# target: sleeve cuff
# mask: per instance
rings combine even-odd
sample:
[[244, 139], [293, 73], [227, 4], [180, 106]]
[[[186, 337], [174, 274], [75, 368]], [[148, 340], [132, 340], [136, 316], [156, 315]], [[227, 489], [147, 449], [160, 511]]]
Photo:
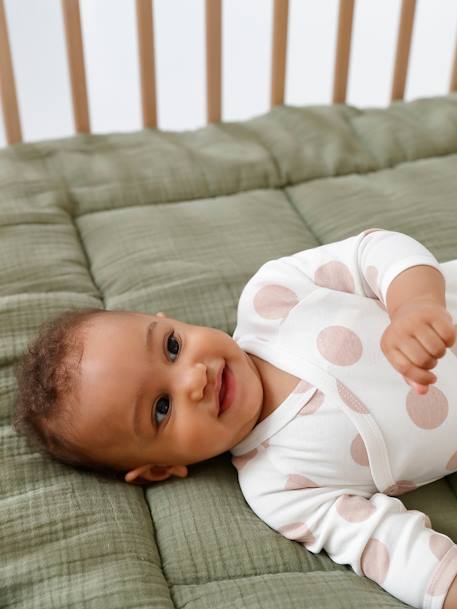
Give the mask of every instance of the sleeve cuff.
[[434, 257], [422, 255], [416, 255], [401, 259], [398, 263], [391, 266], [382, 279], [382, 283], [379, 287], [383, 304], [386, 305], [386, 301], [387, 291], [391, 283], [400, 273], [409, 268], [419, 265], [426, 265], [435, 268], [442, 273], [440, 264]]

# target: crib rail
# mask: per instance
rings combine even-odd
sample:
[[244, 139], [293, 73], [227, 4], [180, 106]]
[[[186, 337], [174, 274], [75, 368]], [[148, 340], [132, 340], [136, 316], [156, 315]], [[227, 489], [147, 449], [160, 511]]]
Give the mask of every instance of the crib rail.
[[14, 75], [12, 64], [6, 18], [3, 2], [4, 0], [0, 0], [0, 89], [2, 101], [3, 116], [6, 134], [8, 143], [11, 144], [22, 141], [22, 135], [19, 114]]
[[90, 125], [84, 57], [79, 4], [79, 0], [65, 0], [62, 4], [62, 9], [67, 49], [67, 53], [71, 85], [75, 128], [77, 132], [90, 132]]
[[[61, 0], [61, 4], [71, 86], [75, 132], [80, 133], [90, 133], [90, 123], [79, 0]], [[158, 126], [157, 114], [154, 38], [153, 0], [136, 0], [136, 12], [140, 73], [143, 126], [153, 128]], [[207, 93], [207, 123], [221, 121], [222, 57], [221, 47], [222, 29], [222, 0], [206, 0], [206, 71]], [[0, 86], [5, 130], [8, 144], [22, 142], [22, 133], [8, 33], [8, 29], [3, 0], [0, 0]], [[271, 107], [284, 103], [285, 80], [287, 61], [288, 12], [289, 0], [274, 0], [273, 11], [271, 73]], [[339, 9], [332, 103], [342, 103], [346, 101], [347, 86], [350, 64], [350, 53], [355, 0], [339, 0]], [[408, 71], [409, 57], [415, 16], [416, 0], [402, 0], [401, 13], [399, 22], [394, 70], [392, 81], [391, 100], [403, 100]], [[457, 50], [456, 46], [448, 91], [457, 90]]]

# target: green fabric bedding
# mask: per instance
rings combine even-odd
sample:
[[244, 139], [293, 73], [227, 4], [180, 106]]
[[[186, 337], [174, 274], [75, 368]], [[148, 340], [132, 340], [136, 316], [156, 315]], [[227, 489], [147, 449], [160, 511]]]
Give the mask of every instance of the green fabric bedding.
[[[130, 134], [80, 135], [64, 139], [14, 145], [0, 152], [0, 344], [1, 522], [0, 607], [20, 609], [78, 608], [92, 609], [165, 608], [207, 609], [348, 608], [394, 608], [406, 606], [369, 579], [357, 576], [348, 566], [334, 564], [323, 551], [317, 556], [269, 528], [252, 512], [241, 494], [229, 453], [190, 467], [188, 479], [172, 478], [144, 489], [79, 472], [30, 451], [10, 425], [16, 390], [13, 366], [42, 323], [67, 309], [98, 307], [167, 314], [192, 324], [211, 326], [233, 334], [238, 299], [245, 283], [265, 261], [350, 236], [373, 226], [407, 233], [425, 244], [441, 262], [457, 258], [457, 94], [442, 97], [395, 103], [387, 109], [360, 109], [344, 105], [324, 107], [280, 107], [246, 122], [214, 124], [196, 131], [175, 133], [149, 129]], [[400, 497], [408, 508], [426, 512], [435, 528], [457, 541], [457, 473]]]

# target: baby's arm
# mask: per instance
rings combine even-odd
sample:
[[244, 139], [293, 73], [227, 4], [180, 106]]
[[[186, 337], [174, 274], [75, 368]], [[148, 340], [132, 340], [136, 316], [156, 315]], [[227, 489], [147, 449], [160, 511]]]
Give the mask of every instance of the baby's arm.
[[[266, 322], [264, 319], [255, 322], [269, 327], [273, 318], [278, 324], [282, 322], [281, 308], [288, 312], [294, 303], [302, 301], [314, 291], [321, 288], [352, 293], [370, 298], [378, 298], [383, 304], [392, 320], [381, 342], [381, 349], [391, 365], [420, 393], [427, 393], [428, 384], [436, 381], [435, 375], [428, 371], [455, 341], [456, 333], [451, 315], [446, 309], [445, 296], [445, 281], [440, 264], [432, 253], [422, 243], [403, 233], [381, 229], [368, 229], [352, 237], [306, 250], [266, 263], [260, 271], [264, 288], [259, 291], [259, 283], [255, 281], [243, 296], [249, 299], [270, 294], [272, 290], [276, 291], [278, 304]], [[258, 330], [265, 335], [267, 328], [263, 327]], [[261, 300], [258, 306], [265, 306]]]
[[401, 306], [413, 300], [422, 300], [435, 302], [445, 307], [446, 306], [445, 291], [445, 280], [443, 274], [434, 267], [426, 265], [417, 265], [400, 273], [390, 284], [387, 291], [386, 301], [388, 312], [391, 317]]
[[372, 298], [377, 298], [386, 304], [387, 291], [395, 279], [407, 269], [414, 268], [418, 265], [432, 267], [441, 272], [441, 266], [431, 251], [418, 241], [406, 234], [373, 227], [346, 239], [299, 252], [291, 256], [278, 259], [278, 262], [283, 262], [288, 269], [297, 271], [297, 287], [303, 284], [308, 285], [306, 278], [314, 288], [321, 286], [329, 289], [357, 294]]
[[456, 338], [456, 332], [452, 317], [446, 308], [445, 291], [445, 280], [443, 274], [431, 266], [419, 265], [407, 269], [398, 275], [391, 283], [387, 290], [386, 305], [391, 321], [381, 338], [381, 347], [384, 354], [394, 368], [402, 374], [407, 382], [411, 381], [418, 393], [426, 393], [429, 384], [437, 381], [436, 376], [427, 370], [436, 366], [437, 360], [445, 355], [447, 348], [452, 346]]

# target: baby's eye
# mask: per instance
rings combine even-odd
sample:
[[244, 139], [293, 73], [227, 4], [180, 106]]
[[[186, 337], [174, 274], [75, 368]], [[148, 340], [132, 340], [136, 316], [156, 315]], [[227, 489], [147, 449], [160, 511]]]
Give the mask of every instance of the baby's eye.
[[[174, 338], [174, 333], [171, 333], [167, 340], [167, 351], [168, 349], [168, 345], [171, 344], [175, 343], [176, 346], [171, 348], [171, 353], [172, 351], [175, 356], [179, 351], [179, 342]], [[174, 359], [171, 360], [174, 361]]]
[[[155, 408], [153, 409], [154, 417], [158, 427], [162, 420], [157, 419], [156, 415], [164, 415], [164, 419], [168, 413], [170, 406], [168, 396], [162, 396], [157, 400]], [[175, 355], [179, 352], [180, 345], [178, 341], [174, 338], [174, 332], [168, 336], [166, 343], [167, 345], [167, 350]], [[171, 360], [174, 361], [174, 359]]]
[[[170, 407], [168, 398], [167, 396], [163, 396], [158, 399], [154, 410], [154, 414], [160, 414], [165, 415], [164, 418], [166, 418], [166, 416]], [[162, 421], [155, 418], [155, 420], [157, 424], [158, 427]]]

